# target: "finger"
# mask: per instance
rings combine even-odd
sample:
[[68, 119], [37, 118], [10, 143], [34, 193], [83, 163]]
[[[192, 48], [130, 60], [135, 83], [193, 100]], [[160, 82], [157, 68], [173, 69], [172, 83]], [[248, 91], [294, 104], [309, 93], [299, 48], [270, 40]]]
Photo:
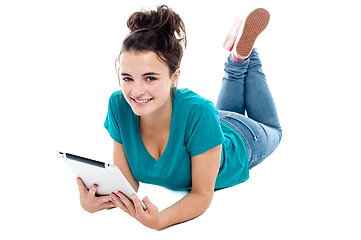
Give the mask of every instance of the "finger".
[[105, 202], [107, 203], [103, 203], [101, 206], [102, 209], [110, 209], [116, 207], [114, 203], [112, 202]]
[[95, 194], [97, 190], [98, 187], [95, 183], [89, 190], [89, 196], [91, 197], [95, 197]]
[[129, 214], [130, 214], [129, 210], [127, 208], [124, 203], [120, 200], [118, 196], [114, 194], [112, 194], [110, 195], [111, 199], [111, 202], [114, 203], [115, 206], [120, 208], [125, 212]]
[[135, 211], [136, 213], [135, 208], [133, 202], [129, 200], [130, 199], [123, 194], [124, 193], [119, 192], [115, 195], [118, 195], [120, 199], [126, 207], [128, 210], [131, 216], [135, 216]]
[[105, 196], [102, 196], [98, 197], [98, 201], [99, 200], [103, 203], [110, 202], [111, 200], [111, 196], [109, 195]]
[[143, 201], [143, 202], [146, 206], [148, 211], [151, 213], [157, 212], [158, 210], [158, 208], [151, 202], [147, 196], [145, 197], [144, 197], [142, 201]]
[[135, 208], [135, 209], [139, 214], [139, 212], [143, 212], [144, 211], [140, 201], [136, 195], [134, 193], [132, 196], [132, 200], [134, 204]]
[[79, 190], [79, 191], [81, 194], [85, 194], [87, 191], [87, 189], [84, 184], [81, 178], [77, 177], [79, 178], [76, 179]]

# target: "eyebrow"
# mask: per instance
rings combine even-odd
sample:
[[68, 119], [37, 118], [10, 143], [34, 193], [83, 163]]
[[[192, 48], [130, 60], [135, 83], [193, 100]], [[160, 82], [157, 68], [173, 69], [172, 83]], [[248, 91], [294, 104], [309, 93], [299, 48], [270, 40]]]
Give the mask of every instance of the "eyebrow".
[[[142, 76], [155, 75], [161, 75], [158, 73], [152, 72], [148, 72], [143, 74], [142, 75]], [[132, 76], [130, 74], [126, 73], [121, 73], [121, 76]]]

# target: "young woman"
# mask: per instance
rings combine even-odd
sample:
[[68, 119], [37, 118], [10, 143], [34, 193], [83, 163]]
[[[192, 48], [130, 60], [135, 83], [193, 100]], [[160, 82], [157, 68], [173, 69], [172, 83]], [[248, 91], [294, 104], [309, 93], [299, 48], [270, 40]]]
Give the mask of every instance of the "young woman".
[[179, 15], [165, 6], [159, 6], [156, 11], [143, 11], [133, 13], [129, 18], [127, 24], [131, 32], [124, 40], [117, 63], [119, 63], [118, 74], [122, 91], [116, 91], [110, 98], [105, 126], [114, 141], [114, 164], [118, 166], [133, 187], [137, 192], [140, 182], [155, 184], [174, 189], [191, 191], [184, 198], [161, 212], [146, 196], [143, 200], [148, 210], [143, 209], [139, 200], [134, 196], [130, 200], [120, 192], [105, 196], [95, 196], [97, 185], [88, 190], [78, 178], [81, 205], [86, 211], [93, 212], [118, 206], [147, 227], [159, 229], [195, 218], [203, 213], [209, 207], [215, 190], [236, 185], [247, 180], [249, 175], [249, 169], [260, 163], [275, 150], [281, 139], [281, 129], [275, 106], [264, 75], [258, 54], [253, 45], [257, 37], [267, 26], [270, 14], [264, 9], [257, 9], [249, 14], [245, 22], [236, 21], [224, 44], [231, 53], [225, 64], [225, 73], [216, 108], [212, 103], [188, 89], [176, 89], [180, 74], [180, 64], [186, 42], [186, 34], [184, 24]]

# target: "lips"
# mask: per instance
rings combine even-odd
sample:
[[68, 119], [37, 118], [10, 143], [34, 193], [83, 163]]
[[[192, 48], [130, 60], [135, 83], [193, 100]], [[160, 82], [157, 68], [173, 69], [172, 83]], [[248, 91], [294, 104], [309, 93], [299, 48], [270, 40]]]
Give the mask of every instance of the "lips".
[[151, 101], [152, 99], [153, 101], [153, 98], [145, 99], [138, 99], [132, 98], [132, 99], [135, 103], [143, 105]]

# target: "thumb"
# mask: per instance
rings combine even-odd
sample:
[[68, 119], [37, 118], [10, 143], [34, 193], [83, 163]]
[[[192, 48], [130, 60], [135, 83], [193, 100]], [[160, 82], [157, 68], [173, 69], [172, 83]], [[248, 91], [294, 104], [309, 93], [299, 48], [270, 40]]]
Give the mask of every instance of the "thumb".
[[78, 185], [79, 191], [81, 194], [85, 194], [87, 191], [87, 190], [81, 178], [78, 177], [76, 180]]
[[143, 201], [144, 205], [145, 204], [147, 208], [150, 213], [158, 212], [158, 210], [156, 206], [151, 202], [147, 196], [145, 197], [144, 197], [142, 201]]

